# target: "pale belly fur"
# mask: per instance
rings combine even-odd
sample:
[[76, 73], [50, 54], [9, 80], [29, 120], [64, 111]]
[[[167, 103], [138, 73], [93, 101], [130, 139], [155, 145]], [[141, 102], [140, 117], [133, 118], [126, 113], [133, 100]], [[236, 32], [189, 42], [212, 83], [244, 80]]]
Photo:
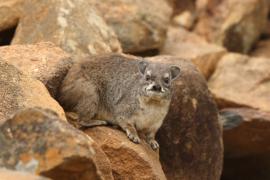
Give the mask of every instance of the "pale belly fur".
[[169, 105], [169, 101], [165, 100], [163, 102], [159, 103], [146, 103], [141, 101], [140, 104], [140, 108], [132, 117], [133, 122], [135, 122], [136, 129], [140, 131], [141, 130], [145, 131], [144, 130], [152, 132], [153, 131], [157, 131], [160, 127], [161, 126], [166, 115], [168, 111]]

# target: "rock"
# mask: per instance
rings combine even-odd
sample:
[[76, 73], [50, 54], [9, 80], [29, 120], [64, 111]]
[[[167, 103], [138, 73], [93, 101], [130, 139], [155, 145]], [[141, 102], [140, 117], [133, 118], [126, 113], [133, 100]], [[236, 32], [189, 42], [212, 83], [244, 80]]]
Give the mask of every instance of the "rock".
[[73, 54], [76, 58], [90, 54], [95, 54], [107, 52], [116, 52], [121, 51], [120, 45], [114, 33], [106, 24], [94, 8], [91, 1], [81, 1], [73, 0], [65, 1], [43, 0], [27, 0], [24, 4], [23, 8], [24, 12], [24, 16], [19, 23], [12, 44], [30, 44], [42, 41], [51, 41], [66, 51]]
[[223, 48], [216, 45], [207, 43], [204, 39], [195, 34], [184, 29], [171, 26], [168, 31], [166, 41], [164, 47], [161, 49], [160, 54], [171, 55], [190, 60], [197, 66], [205, 77], [209, 78], [214, 71], [217, 64], [221, 57], [225, 54], [226, 50]]
[[110, 167], [109, 161], [102, 151], [94, 142], [91, 138], [73, 127], [69, 124], [60, 120], [56, 113], [48, 109], [34, 108], [30, 108], [19, 112], [11, 119], [5, 122], [0, 128], [0, 144], [1, 148], [0, 159], [0, 166], [16, 170], [39, 174], [54, 179], [70, 179], [79, 180], [83, 179], [87, 180], [94, 179], [113, 179]]
[[58, 89], [71, 64], [71, 59], [69, 55], [55, 45], [51, 43], [40, 43], [33, 45], [14, 45], [10, 46], [0, 47], [0, 57], [8, 63], [13, 65], [24, 73], [29, 75], [41, 81], [47, 88], [52, 96], [55, 97]]
[[162, 126], [157, 135], [157, 140], [160, 145], [160, 159], [164, 171], [168, 179], [202, 180], [215, 180], [220, 178], [222, 168], [223, 158], [222, 131], [218, 121], [218, 114], [216, 105], [209, 91], [205, 80], [190, 62], [176, 57], [166, 56], [156, 56], [148, 59], [157, 62], [173, 64], [178, 65], [181, 70], [180, 76], [175, 83], [173, 97], [169, 111]]
[[99, 145], [106, 154], [111, 162], [114, 179], [156, 179], [165, 180], [166, 178], [160, 164], [159, 159], [158, 153], [152, 150], [150, 146], [144, 142], [138, 145], [132, 142], [126, 137], [125, 133], [119, 130], [114, 129], [107, 127], [98, 127], [94, 128], [86, 129], [85, 133], [91, 136]]
[[226, 47], [229, 51], [247, 53], [252, 47], [262, 32], [263, 32], [266, 25], [268, 11], [267, 0], [249, 0], [245, 1], [231, 0], [208, 0], [206, 4], [206, 10], [200, 13], [198, 22], [195, 28], [195, 32], [196, 32], [203, 36], [211, 42], [215, 42]]
[[131, 53], [139, 52], [151, 49], [155, 49], [161, 47], [165, 39], [167, 27], [170, 21], [170, 17], [172, 13], [172, 9], [166, 1], [167, 0], [102, 0], [96, 0], [96, 7], [100, 10], [109, 26], [113, 28], [121, 43], [124, 52]]
[[34, 175], [29, 173], [23, 172], [15, 171], [4, 169], [0, 169], [0, 179], [3, 180], [19, 180], [17, 179], [22, 180], [49, 180], [51, 179], [47, 178], [39, 176]]
[[192, 12], [188, 11], [185, 11], [181, 13], [180, 14], [175, 16], [173, 19], [173, 23], [178, 26], [184, 27], [184, 28], [189, 30], [192, 29], [193, 26], [196, 19], [194, 14]]
[[241, 106], [246, 107], [258, 108], [264, 111], [270, 111], [270, 91], [269, 93], [270, 85], [270, 75], [269, 73], [270, 63], [269, 59], [263, 58], [254, 58], [234, 53], [228, 53], [222, 57], [218, 64], [216, 71], [210, 79], [208, 84], [210, 89], [214, 95], [220, 107], [237, 107]]
[[270, 58], [270, 50], [269, 52], [270, 46], [270, 40], [268, 39], [266, 40], [262, 40], [257, 43], [256, 44], [254, 50], [251, 51], [250, 56], [257, 57], [259, 57]]
[[34, 107], [37, 106], [51, 109], [58, 113], [61, 118], [65, 120], [65, 114], [62, 108], [49, 94], [45, 86], [39, 81], [33, 79], [26, 75], [25, 75], [13, 66], [8, 64], [2, 60], [0, 60], [0, 103], [1, 101], [0, 108], [0, 125], [8, 118], [19, 110], [30, 107]]
[[270, 153], [270, 144], [269, 140], [270, 136], [270, 112], [264, 112], [259, 110], [248, 108], [226, 108], [222, 109], [221, 113], [232, 113], [237, 115], [241, 117], [242, 121], [238, 126], [232, 129], [224, 131], [223, 135], [224, 139], [225, 151], [225, 157], [232, 158], [248, 156], [264, 154]]
[[269, 157], [270, 149], [270, 113], [254, 109], [248, 108], [227, 108], [220, 111], [223, 113], [232, 114], [229, 118], [235, 121], [234, 116], [240, 116], [243, 122], [234, 128], [229, 130], [225, 130], [223, 134], [224, 143], [224, 147], [225, 153], [223, 179], [227, 180], [232, 179], [248, 179], [252, 180], [259, 179], [270, 179], [269, 171], [270, 169], [270, 155]]
[[18, 23], [20, 15], [21, 15], [20, 10], [20, 8], [19, 8], [23, 1], [24, 0], [0, 0], [0, 31], [10, 28], [14, 26]]

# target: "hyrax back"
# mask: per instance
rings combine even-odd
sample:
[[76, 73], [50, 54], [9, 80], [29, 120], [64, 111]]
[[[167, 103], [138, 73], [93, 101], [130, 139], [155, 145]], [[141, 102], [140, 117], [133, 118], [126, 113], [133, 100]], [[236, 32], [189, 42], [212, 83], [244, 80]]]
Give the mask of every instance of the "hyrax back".
[[61, 88], [59, 101], [64, 107], [66, 111], [76, 112], [79, 116], [79, 123], [83, 126], [92, 126], [110, 124], [116, 125], [122, 128], [126, 133], [130, 140], [136, 143], [141, 142], [136, 131], [140, 131], [145, 134], [146, 140], [154, 149], [158, 148], [158, 144], [155, 140], [155, 135], [168, 111], [171, 98], [171, 82], [179, 75], [180, 69], [175, 66], [169, 66], [164, 64], [150, 63], [141, 59], [121, 54], [108, 54], [106, 55], [92, 56], [77, 63], [71, 68], [65, 79]]

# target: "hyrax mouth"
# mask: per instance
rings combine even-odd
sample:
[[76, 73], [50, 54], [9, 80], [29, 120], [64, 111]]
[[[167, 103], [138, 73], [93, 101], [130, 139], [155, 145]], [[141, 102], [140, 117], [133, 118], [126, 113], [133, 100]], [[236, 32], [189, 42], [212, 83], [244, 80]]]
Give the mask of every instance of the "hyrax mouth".
[[162, 93], [161, 89], [160, 91], [154, 90], [150, 89], [152, 90], [148, 90], [147, 93], [148, 97], [152, 98], [153, 99], [162, 99], [164, 96], [165, 95], [163, 91]]

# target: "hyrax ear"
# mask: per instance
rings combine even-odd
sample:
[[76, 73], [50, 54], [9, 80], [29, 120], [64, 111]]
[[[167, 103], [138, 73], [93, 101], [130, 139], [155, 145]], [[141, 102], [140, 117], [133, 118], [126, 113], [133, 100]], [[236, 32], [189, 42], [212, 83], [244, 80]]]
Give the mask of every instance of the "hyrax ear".
[[140, 73], [144, 75], [146, 69], [149, 64], [148, 62], [142, 60], [142, 61], [139, 62], [138, 66]]
[[180, 68], [177, 66], [172, 66], [170, 67], [171, 77], [172, 81], [173, 80], [177, 78], [180, 74]]

